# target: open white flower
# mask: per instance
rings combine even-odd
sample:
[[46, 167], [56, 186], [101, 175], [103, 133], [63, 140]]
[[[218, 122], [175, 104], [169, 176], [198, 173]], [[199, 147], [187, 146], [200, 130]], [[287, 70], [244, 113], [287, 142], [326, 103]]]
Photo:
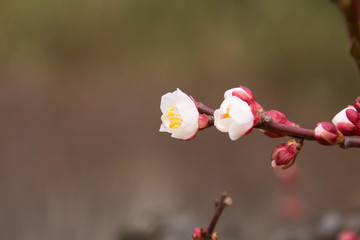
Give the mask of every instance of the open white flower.
[[160, 132], [166, 132], [171, 133], [172, 138], [187, 140], [195, 136], [199, 128], [199, 113], [196, 106], [194, 101], [186, 94], [179, 89], [171, 93], [170, 92], [162, 96], [161, 101], [160, 107], [163, 114], [161, 117], [162, 123], [160, 127]]
[[220, 109], [215, 110], [214, 115], [214, 124], [218, 130], [224, 132], [228, 132], [231, 140], [236, 140], [248, 132], [253, 127], [254, 121], [254, 116], [248, 104], [244, 101], [237, 97], [233, 96], [227, 96], [220, 106]]

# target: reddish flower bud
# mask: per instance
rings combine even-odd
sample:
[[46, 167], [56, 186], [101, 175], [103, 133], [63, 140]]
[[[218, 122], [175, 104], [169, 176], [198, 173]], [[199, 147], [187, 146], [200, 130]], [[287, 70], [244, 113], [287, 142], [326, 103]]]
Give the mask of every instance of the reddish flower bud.
[[298, 153], [301, 149], [304, 141], [300, 141], [296, 139], [291, 139], [286, 143], [282, 144], [275, 148], [272, 154], [271, 159], [271, 164], [273, 168], [277, 168], [286, 169], [293, 165], [295, 161], [296, 157]]
[[356, 233], [353, 233], [355, 232], [348, 230], [346, 230], [338, 234], [337, 238], [335, 239], [338, 240], [359, 240], [359, 239]]
[[205, 114], [199, 114], [198, 125], [199, 123], [199, 129], [202, 129], [208, 127], [209, 120], [209, 116]]
[[193, 240], [201, 240], [202, 239], [201, 236], [201, 232], [200, 228], [194, 228], [194, 230], [192, 236]]
[[[296, 126], [296, 124], [292, 122], [287, 119], [286, 115], [276, 110], [270, 110], [266, 112], [266, 115], [270, 116], [274, 121], [280, 123], [285, 124], [291, 126]], [[272, 138], [276, 138], [283, 137], [287, 136], [287, 134], [274, 131], [262, 130], [260, 131], [263, 131], [265, 135]]]
[[316, 125], [316, 127], [314, 131], [315, 138], [317, 142], [323, 145], [329, 145], [327, 146], [340, 144], [344, 141], [344, 137], [342, 133], [338, 131], [334, 124], [333, 124], [329, 122], [321, 122]]
[[359, 114], [354, 106], [348, 106], [348, 107], [339, 112], [333, 119], [332, 121], [339, 131], [346, 136], [353, 136], [355, 135], [360, 136], [360, 114]]
[[354, 102], [354, 106], [359, 113], [360, 111], [360, 95], [359, 98], [358, 96]]

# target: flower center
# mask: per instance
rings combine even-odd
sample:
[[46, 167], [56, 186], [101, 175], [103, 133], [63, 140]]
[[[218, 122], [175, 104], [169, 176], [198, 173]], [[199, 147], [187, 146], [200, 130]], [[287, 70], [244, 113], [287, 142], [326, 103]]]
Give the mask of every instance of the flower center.
[[227, 112], [224, 114], [224, 118], [231, 118], [229, 114], [229, 108], [227, 108]]
[[179, 115], [180, 114], [174, 113], [175, 107], [175, 105], [171, 105], [171, 108], [167, 110], [167, 114], [166, 115], [170, 121], [170, 123], [169, 127], [173, 129], [177, 129], [181, 126], [183, 121]]

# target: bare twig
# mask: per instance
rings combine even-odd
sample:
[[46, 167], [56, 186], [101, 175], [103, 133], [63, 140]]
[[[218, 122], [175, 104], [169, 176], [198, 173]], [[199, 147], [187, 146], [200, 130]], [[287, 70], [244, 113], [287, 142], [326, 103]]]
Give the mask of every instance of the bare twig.
[[216, 208], [214, 214], [208, 227], [208, 232], [210, 236], [213, 232], [219, 218], [221, 214], [225, 207], [230, 206], [232, 203], [232, 199], [228, 196], [226, 192], [224, 192], [221, 197], [220, 200], [215, 202], [215, 206]]

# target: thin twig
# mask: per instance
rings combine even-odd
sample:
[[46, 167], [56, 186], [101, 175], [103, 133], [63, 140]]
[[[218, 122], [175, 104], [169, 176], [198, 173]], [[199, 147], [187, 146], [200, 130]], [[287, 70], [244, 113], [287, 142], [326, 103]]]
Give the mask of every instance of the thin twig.
[[214, 229], [221, 214], [225, 207], [230, 206], [232, 203], [232, 199], [228, 196], [226, 192], [225, 191], [222, 195], [220, 200], [215, 202], [215, 206], [216, 208], [214, 214], [208, 227], [208, 231], [210, 237], [214, 230]]

